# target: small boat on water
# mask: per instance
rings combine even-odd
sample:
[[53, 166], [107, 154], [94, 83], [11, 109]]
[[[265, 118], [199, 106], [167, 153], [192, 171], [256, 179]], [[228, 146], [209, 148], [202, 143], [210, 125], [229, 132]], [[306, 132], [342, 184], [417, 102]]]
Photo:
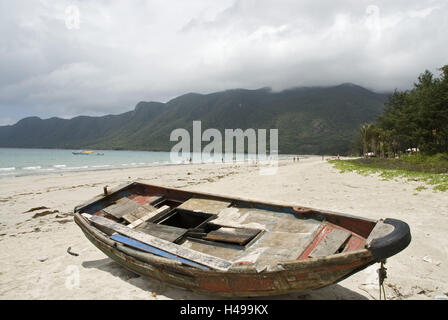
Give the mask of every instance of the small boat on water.
[[84, 151], [80, 151], [72, 152], [73, 155], [90, 155], [94, 154], [94, 151], [89, 151], [91, 150], [86, 151], [82, 150]]
[[338, 213], [293, 205], [278, 204], [175, 189], [133, 182], [110, 190], [104, 187], [104, 193], [75, 208], [74, 219], [85, 235], [97, 248], [124, 267], [140, 275], [154, 278], [172, 285], [204, 294], [211, 294], [229, 297], [246, 297], [275, 295], [320, 288], [336, 283], [377, 262], [381, 262], [405, 249], [411, 241], [410, 228], [405, 222], [391, 218], [374, 220]]
[[74, 155], [91, 155], [104, 156], [104, 153], [96, 153], [93, 151], [89, 150], [87, 151], [75, 151], [71, 153]]

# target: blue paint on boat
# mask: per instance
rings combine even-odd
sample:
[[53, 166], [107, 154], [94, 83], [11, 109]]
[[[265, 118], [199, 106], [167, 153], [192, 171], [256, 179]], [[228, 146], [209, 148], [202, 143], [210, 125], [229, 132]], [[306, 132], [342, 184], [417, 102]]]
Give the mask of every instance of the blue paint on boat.
[[209, 268], [200, 264], [194, 262], [190, 260], [183, 258], [162, 250], [158, 248], [154, 247], [133, 239], [119, 234], [116, 234], [111, 237], [112, 240], [119, 242], [134, 248], [160, 256], [170, 259], [175, 260], [188, 265], [199, 268], [203, 270], [210, 270]]

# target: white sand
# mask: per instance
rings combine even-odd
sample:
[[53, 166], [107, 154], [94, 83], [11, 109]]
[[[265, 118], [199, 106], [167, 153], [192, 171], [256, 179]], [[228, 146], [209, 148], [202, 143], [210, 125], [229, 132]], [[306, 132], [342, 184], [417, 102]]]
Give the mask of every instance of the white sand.
[[[12, 178], [0, 179], [0, 299], [211, 299], [183, 290], [170, 287], [160, 282], [138, 276], [126, 270], [108, 258], [88, 241], [74, 222], [71, 214], [75, 206], [102, 192], [103, 185], [115, 186], [130, 180], [160, 185], [275, 202], [291, 203], [376, 219], [386, 217], [401, 219], [410, 225], [413, 239], [409, 247], [387, 261], [386, 294], [392, 299], [433, 299], [437, 296], [448, 295], [448, 192], [434, 192], [430, 188], [416, 193], [417, 182], [395, 181], [384, 181], [374, 176], [365, 177], [354, 173], [340, 173], [320, 157], [310, 157], [297, 163], [282, 161], [275, 175], [260, 175], [258, 167], [245, 165], [191, 165], [133, 169]], [[378, 290], [375, 265], [335, 285], [319, 290], [273, 297], [277, 299], [378, 299]], [[58, 212], [32, 219], [36, 213], [54, 210]], [[41, 206], [49, 208], [28, 213], [23, 212]], [[68, 247], [80, 256], [72, 256], [66, 252]]]

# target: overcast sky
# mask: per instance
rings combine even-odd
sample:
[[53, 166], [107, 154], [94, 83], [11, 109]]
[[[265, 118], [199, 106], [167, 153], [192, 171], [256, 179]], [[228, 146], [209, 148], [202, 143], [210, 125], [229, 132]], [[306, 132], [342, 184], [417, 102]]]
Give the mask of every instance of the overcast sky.
[[448, 0], [396, 0], [392, 1], [334, 0], [319, 1], [283, 0], [181, 0], [177, 1], [115, 0], [0, 0], [0, 125], [11, 124], [26, 116], [36, 115], [45, 118], [56, 116], [67, 118], [78, 115], [99, 115], [124, 112], [133, 109], [138, 101], [165, 101], [188, 92], [206, 93], [233, 88], [255, 89], [268, 86], [276, 90], [299, 86], [323, 86], [351, 82], [378, 91], [410, 88], [418, 75], [426, 69], [438, 74], [437, 68], [448, 63]]

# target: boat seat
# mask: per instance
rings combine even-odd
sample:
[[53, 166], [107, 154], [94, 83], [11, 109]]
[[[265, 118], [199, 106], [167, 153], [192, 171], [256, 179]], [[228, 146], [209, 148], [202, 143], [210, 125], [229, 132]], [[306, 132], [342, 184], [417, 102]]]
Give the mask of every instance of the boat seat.
[[181, 228], [165, 225], [157, 224], [149, 222], [145, 222], [138, 226], [135, 230], [166, 240], [166, 241], [175, 242], [179, 240], [187, 233], [188, 229]]
[[143, 202], [143, 205], [137, 202], [126, 197], [124, 197], [114, 202], [115, 203], [103, 209], [104, 212], [115, 217], [115, 218], [119, 219], [123, 218], [125, 220], [129, 223], [132, 223], [137, 220], [148, 214], [148, 213], [156, 210], [156, 208], [148, 203]]
[[189, 211], [200, 212], [211, 214], [218, 214], [224, 209], [230, 206], [232, 202], [228, 201], [217, 200], [198, 198], [194, 197], [184, 202], [176, 208], [183, 210]]
[[238, 245], [243, 246], [250, 242], [254, 238], [261, 232], [261, 230], [255, 229], [242, 228], [224, 227], [217, 228], [219, 229], [208, 232], [203, 238], [204, 240], [208, 240], [227, 243], [230, 243]]
[[308, 257], [314, 258], [328, 256], [336, 253], [348, 239], [351, 235], [351, 232], [341, 229], [333, 228], [322, 240], [313, 250]]

